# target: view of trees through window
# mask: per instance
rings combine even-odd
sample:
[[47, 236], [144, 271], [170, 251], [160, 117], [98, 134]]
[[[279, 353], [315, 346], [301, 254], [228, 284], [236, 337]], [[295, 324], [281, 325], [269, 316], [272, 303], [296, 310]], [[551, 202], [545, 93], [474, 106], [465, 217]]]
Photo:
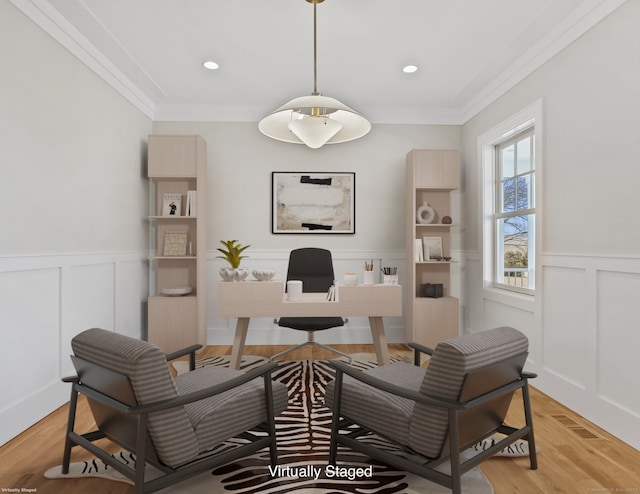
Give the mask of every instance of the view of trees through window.
[[533, 270], [534, 266], [534, 232], [535, 210], [534, 190], [535, 178], [534, 155], [534, 135], [532, 127], [497, 146], [497, 175], [500, 179], [497, 190], [498, 203], [496, 209], [497, 250], [496, 255], [497, 266], [496, 283], [528, 289], [534, 288]]

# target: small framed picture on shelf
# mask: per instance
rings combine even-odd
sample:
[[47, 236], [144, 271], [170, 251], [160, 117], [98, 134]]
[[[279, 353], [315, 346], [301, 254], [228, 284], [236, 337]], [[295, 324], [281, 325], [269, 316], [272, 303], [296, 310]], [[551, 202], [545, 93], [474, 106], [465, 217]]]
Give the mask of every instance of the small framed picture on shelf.
[[187, 231], [167, 231], [164, 233], [163, 256], [187, 256]]
[[182, 194], [166, 193], [163, 196], [162, 212], [162, 216], [181, 216], [181, 212]]
[[438, 259], [443, 257], [442, 241], [442, 237], [423, 237], [423, 242], [424, 260], [427, 261], [434, 259]]

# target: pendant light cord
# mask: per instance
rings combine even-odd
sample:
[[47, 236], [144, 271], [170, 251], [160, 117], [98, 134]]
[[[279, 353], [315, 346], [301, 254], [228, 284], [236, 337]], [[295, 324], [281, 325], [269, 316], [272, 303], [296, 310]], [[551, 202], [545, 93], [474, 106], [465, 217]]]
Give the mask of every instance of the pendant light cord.
[[320, 95], [317, 91], [317, 25], [316, 18], [317, 0], [313, 0], [314, 15], [313, 32], [314, 40], [313, 38], [314, 61], [314, 86], [312, 95]]

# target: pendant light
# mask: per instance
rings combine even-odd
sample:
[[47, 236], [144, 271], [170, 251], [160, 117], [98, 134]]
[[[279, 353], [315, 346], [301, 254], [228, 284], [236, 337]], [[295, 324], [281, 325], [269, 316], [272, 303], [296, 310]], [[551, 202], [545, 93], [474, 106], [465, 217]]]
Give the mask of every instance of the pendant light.
[[319, 148], [326, 144], [342, 143], [357, 139], [367, 134], [372, 126], [368, 121], [348, 106], [333, 98], [321, 95], [317, 90], [317, 46], [316, 11], [317, 5], [325, 0], [305, 0], [309, 3], [313, 3], [314, 15], [313, 43], [314, 47], [314, 86], [312, 95], [296, 97], [261, 120], [258, 127], [263, 134], [274, 139], [291, 143], [302, 143], [313, 149]]

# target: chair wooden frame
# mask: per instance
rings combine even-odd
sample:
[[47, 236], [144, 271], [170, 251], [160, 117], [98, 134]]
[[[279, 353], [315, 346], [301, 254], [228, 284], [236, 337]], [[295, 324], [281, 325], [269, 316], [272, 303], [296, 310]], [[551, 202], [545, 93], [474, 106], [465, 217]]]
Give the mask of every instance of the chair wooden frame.
[[[330, 364], [336, 369], [336, 375], [329, 463], [335, 466], [339, 444], [364, 453], [403, 470], [411, 472], [451, 489], [454, 494], [461, 494], [461, 475], [520, 439], [528, 441], [530, 466], [532, 470], [537, 469], [537, 461], [528, 380], [536, 377], [534, 373], [521, 372], [518, 379], [500, 387], [467, 400], [445, 400], [395, 385], [363, 373], [343, 362], [331, 360]], [[345, 417], [341, 412], [341, 400], [344, 373], [361, 382], [401, 397], [447, 410], [449, 423], [448, 439], [441, 455], [435, 459], [429, 459], [418, 453], [405, 444], [399, 444], [376, 431], [370, 430], [351, 418]], [[464, 420], [493, 401], [505, 397], [509, 398], [517, 390], [521, 390], [525, 422], [523, 427], [518, 428], [503, 424], [488, 433], [475, 437], [462, 439], [460, 431]], [[374, 433], [395, 444], [412, 455], [423, 458], [424, 462], [418, 463], [380, 449], [357, 439], [369, 433]], [[466, 460], [461, 460], [461, 452], [494, 433], [499, 433], [506, 436], [487, 449]], [[468, 395], [470, 388], [474, 387], [496, 369], [492, 366], [467, 374], [461, 392], [461, 397]], [[431, 355], [434, 350], [417, 344], [409, 343], [414, 350], [414, 365], [420, 365], [420, 353]], [[451, 475], [446, 474], [434, 468], [449, 460], [451, 464]], [[339, 433], [348, 427], [350, 432], [344, 434]]]
[[[73, 356], [85, 371], [77, 376], [62, 378], [72, 386], [62, 468], [62, 474], [68, 474], [72, 447], [80, 446], [97, 456], [106, 464], [134, 482], [136, 494], [153, 492], [186, 479], [192, 476], [251, 454], [268, 446], [271, 466], [275, 467], [277, 460], [274, 414], [274, 402], [272, 392], [271, 372], [279, 364], [271, 362], [249, 371], [242, 375], [214, 386], [171, 399], [141, 405], [126, 403], [93, 388], [86, 381], [92, 382], [96, 379], [119, 379], [119, 396], [126, 395], [135, 396], [128, 377], [96, 364]], [[170, 467], [160, 461], [154, 451], [147, 428], [149, 414], [178, 407], [219, 394], [248, 382], [261, 376], [264, 380], [266, 415], [263, 427], [268, 434], [263, 437], [247, 432], [239, 436], [250, 442], [229, 451], [202, 456], [182, 466]], [[99, 429], [81, 435], [74, 431], [79, 393], [109, 410], [117, 417], [133, 427], [134, 431], [133, 443]], [[126, 466], [93, 442], [106, 437], [136, 455], [135, 467]], [[190, 370], [195, 368], [195, 353], [202, 345], [195, 345], [166, 356], [168, 361], [189, 354]], [[161, 477], [145, 480], [145, 463], [151, 464], [163, 473]], [[122, 383], [128, 384], [129, 389], [122, 389]], [[137, 461], [142, 457], [146, 461]]]

